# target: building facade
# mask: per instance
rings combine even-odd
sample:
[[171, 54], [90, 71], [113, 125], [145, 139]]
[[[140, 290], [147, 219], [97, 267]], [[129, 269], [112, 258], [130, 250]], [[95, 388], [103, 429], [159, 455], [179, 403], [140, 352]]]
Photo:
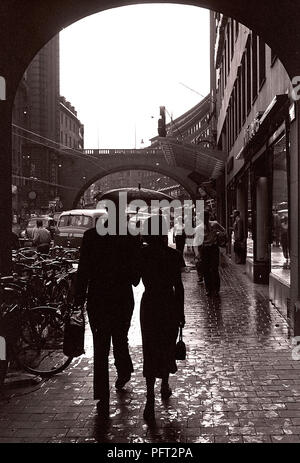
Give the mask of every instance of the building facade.
[[61, 192], [60, 172], [63, 167], [60, 153], [66, 149], [84, 149], [84, 127], [79, 120], [75, 108], [63, 97], [59, 93], [59, 36], [56, 36], [35, 56], [24, 75], [19, 85], [14, 102], [12, 140], [13, 150], [13, 185], [12, 189], [13, 201], [13, 221], [17, 217], [23, 219], [31, 213], [43, 213], [59, 209], [62, 205], [60, 200]]
[[19, 192], [18, 199], [18, 209], [20, 214], [35, 212], [45, 212], [49, 207], [49, 200], [54, 201], [58, 194], [58, 172], [59, 156], [58, 152], [60, 131], [59, 118], [59, 36], [56, 36], [36, 55], [30, 64], [19, 86], [15, 100], [16, 115], [13, 130], [13, 144], [18, 143], [18, 151], [22, 158], [22, 164], [18, 170], [14, 169], [16, 175], [21, 177], [22, 187]]
[[59, 106], [60, 130], [60, 143], [63, 148], [84, 149], [84, 126], [80, 121], [77, 116], [77, 112], [70, 102], [65, 99], [67, 98], [60, 96]]
[[26, 144], [26, 140], [24, 137], [24, 132], [22, 129], [27, 129], [29, 121], [28, 112], [28, 96], [27, 75], [25, 74], [22, 79], [14, 102], [13, 113], [12, 120], [13, 118], [12, 137], [12, 201], [13, 223], [14, 228], [18, 231], [18, 227], [17, 226], [23, 205], [24, 197], [24, 188], [26, 188], [26, 182], [23, 173], [23, 166], [25, 165], [28, 154], [26, 152], [22, 147]]
[[[245, 241], [245, 261], [247, 273], [255, 283], [269, 284], [270, 299], [290, 319], [290, 276], [291, 272], [290, 259], [291, 227], [290, 200], [290, 174], [291, 156], [297, 155], [290, 150], [290, 128], [295, 119], [295, 105], [290, 97], [291, 87], [290, 80], [282, 64], [274, 53], [257, 34], [234, 20], [217, 13], [211, 13], [212, 100], [214, 104], [214, 119], [212, 123], [216, 133], [216, 142], [219, 149], [227, 152], [227, 159], [224, 180], [226, 192], [226, 223], [229, 234], [232, 226], [232, 212], [236, 209], [240, 211], [244, 227]], [[233, 238], [228, 250], [234, 260], [235, 258]]]

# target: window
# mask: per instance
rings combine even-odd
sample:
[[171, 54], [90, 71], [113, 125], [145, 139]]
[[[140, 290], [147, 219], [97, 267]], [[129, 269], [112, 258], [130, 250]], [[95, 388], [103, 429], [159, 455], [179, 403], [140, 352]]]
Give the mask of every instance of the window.
[[226, 41], [227, 57], [227, 75], [229, 75], [230, 69], [230, 50], [229, 33], [229, 27], [227, 24], [227, 35], [226, 33], [227, 37]]
[[238, 81], [236, 80], [234, 87], [234, 140], [236, 140], [238, 133]]
[[239, 33], [239, 22], [236, 21], [235, 23], [236, 29], [236, 40], [237, 40]]
[[247, 227], [247, 235], [246, 233], [247, 241], [247, 257], [253, 259], [254, 246], [253, 239], [253, 230], [252, 209], [252, 189], [253, 187], [251, 181], [251, 173], [252, 172], [248, 171], [248, 181], [246, 178], [245, 180], [247, 183], [247, 197], [248, 201], [247, 219], [246, 223]]
[[252, 86], [251, 77], [251, 43], [250, 36], [249, 36], [246, 49], [246, 78], [247, 82], [246, 86], [247, 94], [246, 100], [247, 102], [247, 116], [251, 110], [251, 102], [252, 104], [251, 95]]
[[235, 20], [231, 19], [230, 30], [230, 35], [231, 51], [231, 60], [232, 60], [234, 53], [234, 21]]
[[252, 37], [252, 101], [254, 101], [257, 96], [258, 92], [258, 58], [257, 53], [258, 49], [257, 44], [258, 38], [256, 34], [253, 34]]
[[59, 220], [58, 228], [59, 227], [64, 227], [68, 226], [69, 222], [69, 217], [71, 216], [64, 215], [66, 216], [62, 216]]
[[271, 66], [273, 66], [278, 57], [277, 55], [273, 50], [272, 48], [271, 51]]
[[238, 70], [237, 87], [237, 130], [239, 134], [241, 129], [242, 123], [241, 107], [242, 95], [241, 74], [241, 68], [240, 66]]
[[74, 216], [70, 216], [70, 226], [75, 227], [81, 227], [83, 222], [83, 216], [81, 215], [72, 215]]
[[83, 220], [82, 225], [84, 228], [91, 228], [92, 226], [92, 218], [87, 216], [83, 216]]
[[259, 87], [261, 88], [265, 81], [266, 73], [266, 46], [264, 41], [260, 38], [259, 39]]
[[246, 56], [245, 53], [242, 60], [241, 79], [241, 109], [242, 121], [242, 125], [244, 124], [246, 117]]
[[286, 138], [284, 135], [274, 146], [272, 151], [273, 161], [273, 177], [272, 208], [272, 236], [271, 259], [271, 271], [289, 284], [290, 282], [290, 264], [289, 227], [288, 191], [287, 169], [286, 144]]

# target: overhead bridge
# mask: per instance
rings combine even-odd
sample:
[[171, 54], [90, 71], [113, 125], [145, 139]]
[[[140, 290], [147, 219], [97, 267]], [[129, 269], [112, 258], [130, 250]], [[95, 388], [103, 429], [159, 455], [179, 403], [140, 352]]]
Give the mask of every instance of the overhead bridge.
[[83, 194], [89, 186], [107, 175], [117, 172], [128, 170], [146, 170], [156, 172], [168, 176], [183, 186], [190, 195], [192, 199], [196, 198], [199, 184], [210, 179], [219, 177], [223, 173], [226, 154], [220, 151], [206, 148], [188, 143], [180, 143], [174, 138], [158, 138], [155, 146], [143, 149], [103, 149], [65, 150], [60, 153], [63, 168], [60, 173], [60, 196], [65, 209], [75, 207]]

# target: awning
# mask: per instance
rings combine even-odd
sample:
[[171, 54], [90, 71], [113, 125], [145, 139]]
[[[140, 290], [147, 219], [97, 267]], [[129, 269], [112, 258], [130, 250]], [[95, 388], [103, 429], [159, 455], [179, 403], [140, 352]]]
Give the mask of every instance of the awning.
[[197, 145], [190, 143], [181, 142], [174, 138], [165, 137], [158, 137], [158, 145], [163, 152], [167, 163], [170, 165], [186, 168], [197, 172], [202, 176], [208, 179], [216, 179], [224, 172], [225, 164], [227, 157], [227, 153], [219, 150], [209, 148], [205, 148], [201, 145]]

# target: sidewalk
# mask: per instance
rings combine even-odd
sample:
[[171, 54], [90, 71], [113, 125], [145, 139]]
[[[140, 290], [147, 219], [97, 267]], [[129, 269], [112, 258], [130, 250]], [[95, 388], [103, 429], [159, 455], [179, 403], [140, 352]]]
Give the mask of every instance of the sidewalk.
[[[110, 442], [114, 443], [169, 442], [300, 442], [300, 361], [292, 360], [292, 349], [286, 322], [258, 289], [233, 265], [221, 269], [222, 281], [220, 304], [208, 300], [202, 284], [198, 284], [195, 269], [183, 274], [186, 304], [186, 325], [184, 332], [188, 351], [187, 360], [178, 362], [178, 373], [171, 376], [171, 386], [174, 392], [168, 402], [162, 403], [157, 383], [156, 409], [157, 427], [149, 428], [143, 420], [143, 411], [145, 400], [145, 383], [142, 374], [142, 353], [138, 310], [135, 311], [129, 337], [135, 371], [125, 393], [119, 394], [114, 389], [115, 371], [111, 355], [111, 418], [107, 428], [102, 427], [97, 419], [92, 389], [92, 346], [90, 333], [86, 338], [86, 355], [75, 360], [63, 373], [32, 388], [18, 389], [16, 397], [0, 401], [0, 442]], [[140, 298], [142, 289], [140, 285], [136, 297]]]

